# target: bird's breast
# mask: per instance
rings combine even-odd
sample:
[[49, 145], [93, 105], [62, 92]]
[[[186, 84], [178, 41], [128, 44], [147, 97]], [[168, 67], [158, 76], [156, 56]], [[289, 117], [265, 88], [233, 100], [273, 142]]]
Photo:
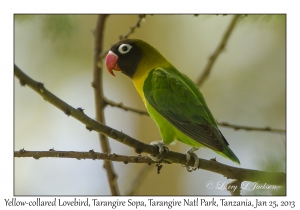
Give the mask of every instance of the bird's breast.
[[143, 74], [145, 75], [140, 75], [136, 76], [133, 78], [133, 82], [135, 87], [142, 99], [145, 105], [146, 105], [146, 102], [143, 90], [144, 83], [148, 75], [149, 74]]

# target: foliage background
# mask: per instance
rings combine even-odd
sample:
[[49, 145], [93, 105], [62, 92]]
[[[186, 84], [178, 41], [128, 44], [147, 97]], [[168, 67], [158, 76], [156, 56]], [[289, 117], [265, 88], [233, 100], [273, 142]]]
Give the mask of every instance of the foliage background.
[[[286, 124], [286, 83], [286, 24], [285, 15], [249, 15], [240, 20], [228, 42], [227, 46], [216, 62], [208, 79], [200, 89], [216, 119], [236, 124], [263, 127], [285, 128]], [[84, 108], [87, 115], [91, 117], [95, 116], [94, 105], [94, 95], [92, 87], [93, 30], [96, 22], [96, 15], [16, 15], [15, 20], [15, 63], [27, 74], [36, 80], [44, 83], [46, 88], [71, 105]], [[192, 15], [149, 15], [131, 37], [145, 40], [154, 46], [179, 69], [195, 81], [201, 73], [209, 57], [213, 53], [230, 21], [232, 16], [201, 15], [196, 17]], [[100, 152], [99, 140], [96, 132], [88, 132], [81, 123], [69, 117], [45, 101], [30, 89], [21, 87], [15, 78], [15, 138], [14, 149], [35, 150], [39, 151], [51, 149], [73, 151], [86, 151], [93, 149]], [[102, 161], [57, 159], [52, 158], [36, 160], [29, 158], [14, 158], [14, 181], [15, 195], [106, 195], [110, 194], [106, 176]], [[145, 166], [141, 164], [132, 164], [114, 163], [117, 172], [120, 191], [122, 195], [128, 193], [145, 167], [150, 168], [143, 176], [143, 180], [135, 191], [135, 195], [229, 195], [225, 189], [206, 189], [207, 182], [211, 181], [215, 184], [231, 181], [217, 174], [201, 170], [189, 174], [178, 165], [164, 165], [160, 175], [156, 174], [155, 166]], [[229, 143], [232, 149], [241, 161], [241, 167], [260, 170], [285, 171], [286, 140], [284, 135], [264, 132], [235, 131], [229, 128], [219, 127]], [[128, 112], [115, 108], [107, 107], [105, 111], [107, 125], [122, 131], [142, 141], [149, 142], [160, 139], [159, 131], [153, 121], [148, 117]], [[135, 108], [146, 109], [129, 79], [120, 73], [114, 78], [104, 71], [104, 93], [107, 98]], [[107, 49], [118, 40], [119, 36], [126, 33], [137, 20], [137, 15], [112, 15], [107, 18], [104, 40], [104, 49]], [[134, 155], [134, 150], [110, 139], [112, 152], [117, 154]], [[207, 149], [202, 149], [196, 153], [202, 158], [208, 159], [216, 157], [218, 161], [230, 165], [235, 165], [228, 160]], [[254, 190], [243, 190], [241, 194], [273, 194], [284, 193], [280, 191]], [[168, 148], [177, 151], [184, 152], [188, 147], [180, 143]]]

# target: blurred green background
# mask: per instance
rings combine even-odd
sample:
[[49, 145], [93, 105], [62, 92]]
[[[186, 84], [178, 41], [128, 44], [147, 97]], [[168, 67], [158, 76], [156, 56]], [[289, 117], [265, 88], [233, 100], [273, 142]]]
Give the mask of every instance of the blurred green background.
[[[285, 129], [286, 123], [286, 15], [249, 15], [241, 17], [228, 42], [225, 50], [218, 58], [209, 77], [200, 89], [217, 121], [235, 124], [259, 127], [269, 127]], [[89, 117], [95, 118], [93, 89], [91, 85], [93, 74], [93, 31], [97, 20], [97, 15], [15, 15], [15, 63], [27, 74], [34, 79], [43, 83], [47, 89], [75, 108], [81, 106]], [[130, 37], [142, 39], [154, 46], [176, 67], [195, 81], [199, 77], [209, 58], [219, 43], [233, 16], [209, 15], [147, 15], [141, 25]], [[96, 132], [88, 132], [83, 124], [62, 112], [44, 100], [28, 87], [22, 88], [15, 78], [15, 150], [21, 149], [37, 151], [46, 151], [52, 148], [64, 151], [88, 151], [92, 149], [97, 152], [101, 152], [98, 136]], [[30, 158], [14, 158], [14, 195], [109, 195], [110, 192], [102, 161], [44, 158], [37, 160]], [[142, 173], [143, 178], [134, 192], [135, 195], [231, 195], [224, 189], [217, 189], [218, 184], [231, 182], [219, 174], [201, 170], [189, 174], [178, 164], [164, 165], [159, 176], [154, 165], [114, 163], [121, 195], [129, 194]], [[230, 147], [239, 158], [243, 168], [274, 171], [286, 171], [286, 135], [276, 133], [235, 130], [224, 127], [219, 128], [229, 142]], [[108, 106], [105, 110], [106, 124], [147, 143], [161, 139], [157, 128], [151, 118]], [[130, 79], [120, 73], [113, 77], [104, 68], [104, 94], [109, 99], [136, 108], [146, 110]], [[111, 45], [118, 41], [120, 35], [125, 35], [138, 19], [138, 15], [110, 15], [106, 22], [104, 36], [104, 49], [108, 50]], [[207, 159], [216, 157], [220, 163], [237, 166], [229, 160], [225, 159], [208, 149], [201, 149], [196, 152], [199, 157]], [[135, 155], [134, 150], [110, 139], [112, 153], [127, 155]], [[242, 190], [243, 195], [269, 195], [284, 194], [286, 189], [277, 187], [277, 190]], [[179, 142], [168, 149], [184, 153], [189, 147]], [[210, 181], [214, 184], [213, 190], [205, 187]]]

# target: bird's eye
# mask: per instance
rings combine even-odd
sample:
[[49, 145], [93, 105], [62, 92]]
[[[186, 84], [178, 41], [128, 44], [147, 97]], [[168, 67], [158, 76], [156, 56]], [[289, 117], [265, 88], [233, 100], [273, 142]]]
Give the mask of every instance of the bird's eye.
[[132, 47], [131, 45], [127, 44], [123, 44], [119, 46], [118, 50], [121, 54], [125, 54], [129, 52]]

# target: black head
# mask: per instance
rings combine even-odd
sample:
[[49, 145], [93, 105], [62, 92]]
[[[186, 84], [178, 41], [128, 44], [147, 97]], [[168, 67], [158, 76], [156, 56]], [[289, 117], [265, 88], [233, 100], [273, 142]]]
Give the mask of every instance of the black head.
[[117, 70], [119, 70], [126, 75], [131, 78], [133, 78], [133, 76], [143, 55], [143, 51], [142, 50], [138, 44], [142, 40], [128, 39], [127, 40], [123, 40], [115, 44], [111, 47], [110, 51], [116, 54], [111, 56], [117, 56], [116, 63], [117, 64], [113, 64], [109, 63], [108, 58], [109, 54], [108, 54], [106, 62], [107, 67], [109, 70], [111, 72], [109, 68], [109, 64], [111, 66], [110, 68]]

